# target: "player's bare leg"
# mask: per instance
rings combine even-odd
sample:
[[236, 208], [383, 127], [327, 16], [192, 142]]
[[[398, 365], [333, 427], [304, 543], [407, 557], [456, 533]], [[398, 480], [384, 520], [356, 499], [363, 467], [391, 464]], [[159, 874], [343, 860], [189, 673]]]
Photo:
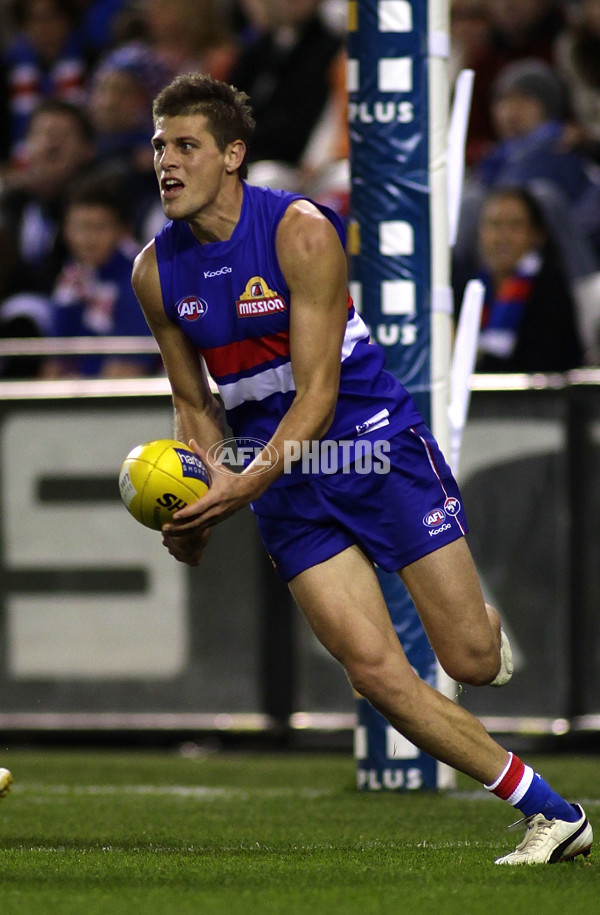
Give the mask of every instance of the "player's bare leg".
[[[409, 664], [394, 629], [372, 565], [357, 547], [352, 547], [302, 573], [290, 581], [290, 590], [319, 640], [342, 663], [354, 688], [377, 708], [395, 728], [425, 752], [484, 783], [494, 781], [507, 763], [508, 752], [494, 741], [475, 717], [422, 681]], [[473, 643], [461, 665], [465, 673], [467, 667], [475, 669], [475, 654], [480, 663], [489, 665], [482, 682], [492, 677], [498, 664], [497, 642], [484, 610], [479, 609], [484, 622], [478, 621], [487, 642], [479, 651]], [[455, 642], [454, 636], [437, 640], [444, 651], [447, 641]], [[479, 614], [472, 612], [469, 616], [478, 620]]]
[[[588, 853], [593, 840], [592, 829], [581, 806], [569, 804], [536, 773], [494, 741], [474, 716], [423, 682], [410, 666], [394, 629], [373, 567], [358, 547], [352, 547], [300, 574], [290, 582], [290, 590], [320, 641], [343, 665], [355, 689], [372, 703], [396, 729], [425, 752], [472, 777], [525, 814], [528, 832], [515, 851], [496, 860], [498, 864], [549, 863]], [[488, 668], [486, 678], [498, 663], [498, 635], [493, 614], [488, 614], [483, 601], [468, 585], [473, 583], [468, 550], [441, 548], [447, 553], [426, 565], [433, 582], [425, 581], [425, 565], [412, 564], [406, 576], [417, 597], [439, 649], [447, 655], [449, 664], [461, 668], [476, 680], [480, 675], [474, 673], [477, 663]], [[475, 638], [470, 638], [454, 600], [465, 600], [467, 620], [475, 627]], [[444, 595], [443, 580], [448, 561], [454, 566], [448, 595]], [[451, 627], [456, 623], [460, 637], [466, 636], [467, 651]]]
[[441, 666], [455, 680], [472, 685], [482, 685], [490, 683], [498, 673], [500, 664], [501, 626], [499, 615], [491, 605], [485, 603], [474, 563], [464, 537], [460, 538], [423, 557], [403, 569], [400, 574], [414, 602], [427, 635]]

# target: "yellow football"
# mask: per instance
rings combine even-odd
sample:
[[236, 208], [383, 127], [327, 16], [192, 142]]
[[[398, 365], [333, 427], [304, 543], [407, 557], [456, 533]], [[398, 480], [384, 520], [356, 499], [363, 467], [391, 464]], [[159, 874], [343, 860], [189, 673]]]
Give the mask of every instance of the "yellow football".
[[166, 439], [149, 442], [133, 448], [126, 457], [121, 468], [119, 478], [119, 489], [122, 500], [133, 517], [143, 525], [154, 530], [160, 530], [164, 523], [168, 523], [175, 512], [202, 497], [210, 486], [210, 479], [204, 464], [195, 452], [183, 443], [175, 440]]

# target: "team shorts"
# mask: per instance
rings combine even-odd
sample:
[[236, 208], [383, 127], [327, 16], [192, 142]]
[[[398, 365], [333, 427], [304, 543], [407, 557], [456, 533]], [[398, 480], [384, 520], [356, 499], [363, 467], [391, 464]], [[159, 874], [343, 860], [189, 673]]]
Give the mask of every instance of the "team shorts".
[[389, 440], [389, 471], [381, 473], [359, 471], [354, 467], [348, 467], [331, 474], [317, 474], [293, 485], [280, 485], [268, 489], [253, 506], [262, 540], [277, 571], [287, 581], [309, 568], [328, 559], [356, 543], [372, 562], [387, 572], [395, 572], [442, 546], [463, 536], [468, 528], [459, 488], [433, 436], [425, 424], [421, 423], [397, 434]]

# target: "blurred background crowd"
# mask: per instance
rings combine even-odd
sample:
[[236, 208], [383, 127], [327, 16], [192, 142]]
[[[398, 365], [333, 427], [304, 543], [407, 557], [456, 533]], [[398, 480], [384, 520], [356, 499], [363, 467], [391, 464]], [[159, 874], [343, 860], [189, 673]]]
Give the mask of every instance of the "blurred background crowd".
[[[347, 216], [349, 203], [349, 153], [345, 66], [346, 0], [4, 0], [0, 7], [0, 336], [49, 338], [149, 334], [129, 285], [133, 257], [164, 223], [152, 166], [151, 105], [154, 95], [177, 74], [197, 69], [232, 83], [250, 94], [258, 128], [250, 153], [250, 182], [301, 191]], [[476, 72], [466, 155], [467, 171], [451, 273], [458, 310], [467, 279], [481, 277], [486, 293], [477, 368], [482, 371], [560, 371], [600, 361], [600, 0], [450, 0], [451, 89], [461, 68]], [[155, 355], [109, 355], [41, 358], [1, 357], [0, 378], [120, 377], [161, 372]]]

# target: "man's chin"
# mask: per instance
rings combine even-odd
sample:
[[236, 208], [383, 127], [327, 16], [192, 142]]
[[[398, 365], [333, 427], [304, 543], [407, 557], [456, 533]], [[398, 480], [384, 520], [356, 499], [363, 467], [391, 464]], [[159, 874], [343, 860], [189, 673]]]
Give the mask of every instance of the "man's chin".
[[168, 201], [162, 200], [162, 206], [163, 212], [166, 218], [170, 220], [180, 219], [185, 218], [185, 213], [181, 207], [178, 207], [176, 201]]

